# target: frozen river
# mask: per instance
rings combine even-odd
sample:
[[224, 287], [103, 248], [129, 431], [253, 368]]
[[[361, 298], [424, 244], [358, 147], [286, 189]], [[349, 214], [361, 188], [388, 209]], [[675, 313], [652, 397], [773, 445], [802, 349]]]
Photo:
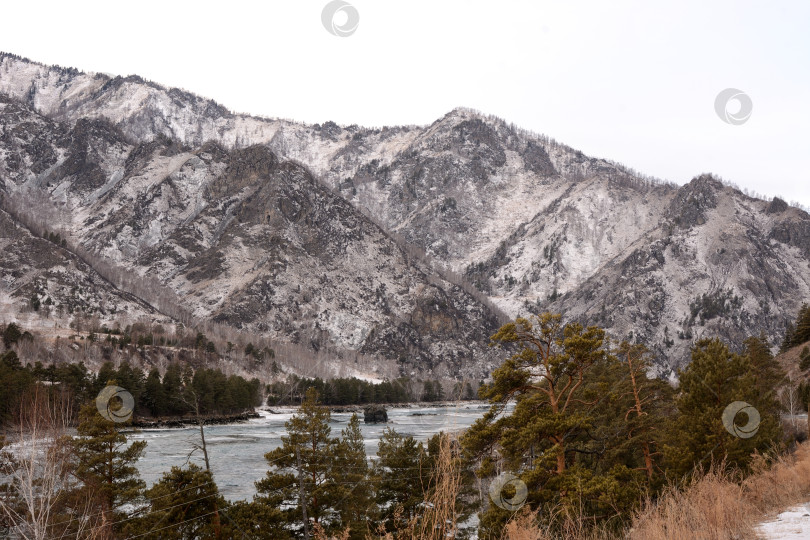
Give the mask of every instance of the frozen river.
[[[280, 437], [286, 433], [284, 424], [294, 413], [295, 408], [273, 408], [274, 412], [260, 411], [262, 417], [238, 424], [206, 426], [205, 432], [211, 466], [220, 491], [229, 500], [250, 499], [255, 493], [254, 482], [263, 477], [268, 468], [264, 458], [265, 453], [281, 445]], [[374, 457], [381, 434], [386, 427], [391, 427], [401, 434], [410, 435], [423, 442], [436, 433], [463, 430], [484, 414], [488, 405], [478, 402], [429, 407], [421, 406], [388, 408], [388, 424], [364, 424], [361, 417], [361, 429], [365, 439], [367, 456]], [[146, 429], [130, 436], [130, 440], [144, 440], [148, 443], [144, 456], [137, 464], [143, 478], [149, 487], [173, 466], [182, 466], [189, 460], [188, 455], [199, 440], [199, 430], [195, 427], [165, 429]], [[337, 437], [350, 419], [352, 413], [331, 413], [332, 436]], [[202, 453], [197, 451], [191, 456], [190, 461], [203, 466]]]

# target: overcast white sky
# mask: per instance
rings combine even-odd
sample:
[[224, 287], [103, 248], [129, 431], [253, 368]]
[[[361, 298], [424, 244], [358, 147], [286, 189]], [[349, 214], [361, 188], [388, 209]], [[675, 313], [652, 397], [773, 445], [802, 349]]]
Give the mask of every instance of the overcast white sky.
[[[601, 1], [549, 0], [520, 2], [349, 0], [360, 15], [359, 27], [350, 37], [331, 36], [320, 22], [326, 0], [267, 0], [262, 2], [140, 1], [127, 5], [123, 2], [4, 2], [1, 12], [0, 49], [43, 62], [120, 75], [133, 74], [210, 97], [235, 111], [314, 122], [369, 125], [428, 124], [456, 106], [472, 107], [548, 135], [590, 154], [619, 161], [645, 173], [683, 183], [702, 172], [713, 172], [746, 188], [810, 205], [810, 173], [806, 164], [810, 147], [810, 2], [676, 1]], [[715, 96], [726, 88], [738, 88], [751, 97], [754, 112], [743, 125], [724, 124], [714, 111]]]

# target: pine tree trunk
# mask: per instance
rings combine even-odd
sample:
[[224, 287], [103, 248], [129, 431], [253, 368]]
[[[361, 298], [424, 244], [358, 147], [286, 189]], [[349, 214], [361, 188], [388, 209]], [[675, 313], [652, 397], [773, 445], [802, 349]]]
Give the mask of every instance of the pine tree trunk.
[[645, 461], [645, 467], [649, 481], [652, 481], [653, 475], [653, 465], [651, 455], [650, 446], [648, 442], [644, 442], [642, 445], [642, 448]]
[[[634, 399], [635, 409], [638, 417], [643, 416], [643, 411], [634, 369], [631, 357], [629, 353], [627, 358], [630, 371], [631, 381]], [[648, 478], [648, 480], [652, 481], [653, 475], [653, 465], [651, 455], [649, 442], [646, 441], [642, 443], [642, 450], [645, 461], [645, 467]]]
[[558, 443], [557, 457], [557, 474], [564, 474], [566, 466], [565, 463], [565, 458], [564, 447], [561, 439]]

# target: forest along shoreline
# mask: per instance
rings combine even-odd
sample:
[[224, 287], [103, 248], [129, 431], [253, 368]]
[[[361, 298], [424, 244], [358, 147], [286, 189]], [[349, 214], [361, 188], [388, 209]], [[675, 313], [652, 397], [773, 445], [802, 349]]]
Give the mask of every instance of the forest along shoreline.
[[198, 425], [200, 420], [205, 425], [222, 425], [243, 423], [253, 419], [261, 418], [261, 415], [255, 411], [250, 411], [237, 414], [221, 415], [211, 415], [203, 417], [199, 419], [195, 417], [175, 417], [153, 418], [134, 418], [131, 423], [131, 427], [139, 429], [162, 428], [182, 428], [193, 425]]
[[[194, 416], [173, 416], [153, 418], [147, 417], [133, 417], [130, 426], [137, 429], [151, 429], [182, 428], [199, 425], [199, 420], [205, 425], [219, 425], [240, 424], [265, 417], [259, 411], [273, 415], [290, 413], [299, 410], [299, 405], [283, 405], [281, 406], [263, 406], [253, 410], [234, 414], [212, 415], [204, 415], [199, 419]], [[358, 414], [362, 419], [368, 409], [387, 411], [394, 408], [418, 409], [441, 408], [451, 408], [461, 404], [473, 406], [477, 405], [483, 408], [488, 407], [487, 401], [478, 400], [460, 400], [458, 401], [393, 403], [375, 404], [325, 406], [333, 413], [341, 413]], [[386, 422], [377, 420], [369, 423], [384, 423]], [[416, 415], [428, 415], [431, 413], [416, 413]]]

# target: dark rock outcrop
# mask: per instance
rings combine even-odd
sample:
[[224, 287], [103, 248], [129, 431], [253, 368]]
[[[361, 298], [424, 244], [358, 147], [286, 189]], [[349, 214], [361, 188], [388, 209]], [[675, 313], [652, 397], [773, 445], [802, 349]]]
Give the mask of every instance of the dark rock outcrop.
[[372, 405], [364, 407], [364, 422], [368, 424], [379, 423], [387, 423], [388, 419], [386, 408], [382, 405]]

